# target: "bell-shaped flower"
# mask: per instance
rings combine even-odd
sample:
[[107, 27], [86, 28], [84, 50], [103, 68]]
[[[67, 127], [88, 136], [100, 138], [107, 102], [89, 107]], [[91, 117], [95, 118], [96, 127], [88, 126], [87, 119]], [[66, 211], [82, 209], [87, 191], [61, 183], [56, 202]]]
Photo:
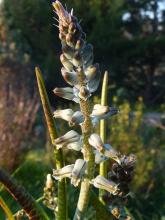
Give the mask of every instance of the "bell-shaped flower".
[[71, 185], [72, 183], [75, 187], [78, 186], [78, 185], [82, 178], [85, 172], [85, 170], [87, 166], [87, 162], [82, 159], [77, 159], [75, 163], [74, 167], [72, 171], [71, 178]]
[[69, 121], [69, 125], [72, 126], [76, 125], [77, 124], [82, 124], [84, 121], [84, 116], [81, 111], [76, 111], [72, 116]]
[[79, 142], [81, 137], [76, 131], [72, 130], [68, 132], [64, 135], [56, 139], [55, 140], [54, 142], [58, 150], [59, 149], [63, 147], [66, 146], [71, 143], [75, 142]]
[[95, 158], [95, 162], [96, 164], [100, 164], [102, 162], [107, 160], [108, 158], [99, 152], [100, 151], [94, 150]]
[[53, 171], [53, 176], [56, 180], [60, 180], [66, 177], [69, 177], [70, 178], [72, 173], [73, 167], [74, 169], [74, 164], [70, 164], [72, 165], [68, 165], [60, 169], [54, 170]]
[[107, 158], [110, 158], [116, 161], [120, 164], [120, 154], [114, 149], [113, 149], [111, 145], [107, 144], [103, 144], [103, 142], [100, 136], [99, 135], [94, 133], [95, 134], [92, 134], [88, 140], [90, 145], [93, 146], [93, 147]]
[[94, 147], [94, 148], [100, 152], [102, 152], [104, 149], [104, 145], [101, 138], [98, 134], [94, 133], [89, 137], [89, 139], [88, 140], [90, 145]]
[[53, 117], [58, 118], [60, 118], [67, 121], [70, 121], [74, 113], [72, 109], [66, 109], [62, 110], [57, 110], [53, 113]]
[[56, 95], [65, 99], [71, 100], [77, 102], [75, 103], [79, 103], [79, 97], [78, 99], [76, 88], [66, 87], [64, 88], [55, 88], [53, 91], [55, 94]]
[[108, 180], [102, 176], [98, 175], [100, 176], [98, 176], [94, 179], [92, 181], [93, 185], [97, 188], [105, 190], [109, 192], [114, 195], [117, 195], [119, 191], [118, 184], [115, 183], [115, 182]]
[[69, 72], [63, 67], [61, 70], [61, 73], [64, 79], [69, 85], [74, 86], [78, 85], [79, 82], [76, 72], [73, 71]]
[[109, 117], [118, 113], [118, 109], [113, 107], [105, 106], [100, 104], [96, 104], [96, 106], [95, 104], [93, 110], [91, 114], [92, 122], [95, 126], [100, 120], [105, 119]]

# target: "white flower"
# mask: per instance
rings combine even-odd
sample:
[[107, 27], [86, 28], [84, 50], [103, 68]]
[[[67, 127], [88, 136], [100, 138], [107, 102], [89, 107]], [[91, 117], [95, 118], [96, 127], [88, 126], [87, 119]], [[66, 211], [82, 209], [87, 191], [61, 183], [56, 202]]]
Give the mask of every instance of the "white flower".
[[64, 54], [61, 54], [60, 58], [61, 62], [67, 71], [69, 72], [73, 71], [73, 64], [66, 58]]
[[69, 122], [70, 126], [73, 126], [77, 124], [82, 124], [84, 120], [84, 116], [81, 111], [77, 111], [71, 116], [73, 117], [71, 117]]
[[63, 67], [61, 70], [61, 73], [65, 81], [72, 86], [74, 86], [78, 85], [79, 81], [77, 75], [77, 73], [73, 71], [69, 72]]
[[57, 180], [61, 180], [62, 178], [69, 177], [70, 179], [72, 171], [74, 167], [74, 164], [70, 164], [72, 165], [68, 165], [60, 169], [54, 170], [53, 171], [53, 177]]
[[105, 106], [100, 104], [95, 104], [92, 111], [91, 116], [94, 116], [92, 117], [96, 116], [100, 116], [104, 115], [108, 113], [110, 109], [109, 106]]
[[103, 189], [109, 192], [114, 195], [118, 194], [119, 188], [118, 189], [118, 184], [115, 183], [115, 182], [108, 180], [102, 176], [98, 175], [100, 176], [98, 176], [94, 179], [92, 181], [93, 184], [96, 188]]
[[63, 88], [56, 88], [53, 90], [55, 94], [56, 95], [63, 98], [74, 101], [77, 103], [79, 103], [79, 99], [77, 95], [77, 90], [76, 92], [75, 88], [67, 87]]
[[92, 112], [91, 115], [90, 115], [92, 119], [92, 123], [95, 125], [93, 126], [97, 125], [97, 124], [100, 120], [105, 119], [109, 117], [118, 113], [118, 109], [113, 107], [105, 106], [100, 104], [96, 104], [96, 106], [95, 104]]
[[53, 115], [53, 117], [58, 118], [60, 118], [64, 120], [69, 121], [71, 120], [72, 116], [74, 113], [72, 109], [66, 109], [62, 110], [56, 110]]
[[116, 161], [120, 164], [120, 160], [119, 156], [120, 156], [118, 152], [114, 149], [113, 149], [111, 145], [107, 144], [103, 144], [101, 137], [97, 134], [93, 133], [95, 134], [92, 134], [88, 140], [90, 145], [92, 146], [103, 155], [107, 158], [110, 158]]
[[78, 185], [81, 180], [83, 175], [84, 175], [87, 164], [86, 161], [85, 161], [82, 159], [77, 159], [75, 163], [74, 167], [72, 171], [71, 178], [71, 185], [72, 183], [75, 187], [78, 186]]
[[54, 140], [56, 141], [54, 142], [57, 148], [58, 149], [63, 147], [66, 146], [71, 143], [80, 141], [81, 136], [80, 136], [76, 131], [72, 130], [68, 132], [64, 135]]
[[98, 66], [98, 70], [94, 77], [88, 81], [87, 85], [87, 89], [92, 93], [96, 91], [99, 85], [100, 81], [101, 73], [99, 69], [99, 68]]
[[101, 151], [104, 149], [104, 145], [99, 135], [94, 133], [93, 133], [88, 140], [90, 145], [92, 146], [100, 152]]

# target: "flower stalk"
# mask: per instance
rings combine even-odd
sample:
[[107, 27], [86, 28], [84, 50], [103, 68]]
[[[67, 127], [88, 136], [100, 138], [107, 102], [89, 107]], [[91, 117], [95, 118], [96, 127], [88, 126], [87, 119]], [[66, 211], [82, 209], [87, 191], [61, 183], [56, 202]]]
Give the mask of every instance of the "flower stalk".
[[[35, 70], [36, 72], [36, 74], [39, 91], [46, 120], [52, 144], [54, 144], [54, 140], [58, 137], [57, 131], [54, 119], [51, 111], [50, 104], [47, 93], [45, 87], [44, 82], [41, 71], [40, 70], [37, 66]], [[55, 213], [57, 220], [63, 220], [67, 219], [67, 208], [66, 189], [66, 183], [65, 179], [61, 179], [63, 180], [58, 181], [58, 210], [57, 215], [55, 211]], [[54, 150], [55, 158], [55, 165], [57, 169], [58, 169], [62, 168], [64, 164], [63, 159], [63, 154], [61, 149], [57, 150], [55, 146]]]

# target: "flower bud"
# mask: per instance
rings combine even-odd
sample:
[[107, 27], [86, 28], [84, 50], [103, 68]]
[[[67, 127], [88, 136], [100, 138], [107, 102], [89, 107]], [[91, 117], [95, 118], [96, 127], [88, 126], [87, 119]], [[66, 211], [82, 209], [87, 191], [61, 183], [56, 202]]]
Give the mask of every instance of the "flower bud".
[[46, 189], [51, 189], [53, 186], [53, 181], [50, 173], [49, 175], [48, 173], [46, 181], [46, 187], [45, 185]]
[[53, 176], [56, 180], [60, 180], [66, 177], [69, 177], [70, 179], [72, 171], [74, 167], [74, 164], [70, 164], [72, 165], [68, 165], [60, 169], [54, 170], [53, 171]]
[[56, 110], [53, 115], [53, 117], [58, 118], [60, 118], [64, 120], [69, 121], [71, 120], [72, 116], [74, 113], [72, 109], [66, 109], [62, 110]]
[[61, 54], [60, 59], [62, 64], [65, 68], [67, 71], [71, 72], [73, 69], [73, 64], [63, 55], [65, 54]]
[[57, 148], [58, 149], [63, 147], [70, 143], [76, 142], [79, 141], [81, 136], [76, 132], [76, 131], [72, 130], [68, 132], [64, 135], [56, 139], [55, 140], [54, 142]]
[[62, 50], [65, 57], [70, 60], [73, 58], [74, 54], [74, 49], [68, 46], [68, 45], [64, 45], [66, 46], [63, 46]]
[[57, 14], [61, 20], [65, 20], [69, 21], [69, 16], [70, 18], [69, 14], [64, 8], [60, 2], [61, 1], [56, 0], [56, 1], [52, 3], [53, 6]]
[[63, 77], [66, 82], [72, 86], [77, 85], [79, 82], [77, 75], [75, 72], [66, 72], [68, 71], [64, 68], [62, 68], [61, 71]]
[[80, 39], [78, 40], [77, 41], [75, 47], [76, 50], [81, 50], [83, 47], [85, 43], [84, 40]]
[[105, 119], [114, 115], [118, 113], [118, 109], [116, 108], [105, 106], [98, 104], [96, 104], [93, 109], [91, 116], [93, 125], [95, 126], [100, 120]]
[[118, 192], [119, 191], [118, 184], [117, 184], [112, 181], [107, 180], [107, 179], [102, 176], [98, 175], [100, 176], [98, 176], [94, 179], [92, 181], [93, 184], [96, 188], [103, 189], [109, 192], [114, 195], [116, 195]]
[[100, 73], [99, 68], [96, 75], [95, 73], [95, 76], [90, 80], [89, 81], [87, 84], [87, 88], [88, 88], [90, 92], [95, 92], [97, 89], [99, 85], [100, 81], [101, 71]]
[[84, 116], [81, 111], [76, 111], [72, 116], [69, 122], [70, 126], [74, 126], [74, 125], [83, 123], [84, 119]]
[[92, 80], [96, 77], [96, 73], [97, 75], [99, 70], [99, 66], [96, 62], [96, 64], [92, 65], [87, 68], [86, 67], [85, 74], [88, 80]]
[[73, 48], [74, 48], [75, 44], [75, 40], [73, 35], [69, 33], [66, 35], [66, 41], [67, 45]]
[[90, 145], [92, 146], [100, 152], [104, 149], [104, 145], [99, 135], [98, 135], [94, 133], [93, 133], [88, 140]]
[[104, 115], [108, 113], [110, 109], [109, 106], [105, 106], [100, 104], [95, 104], [93, 108], [92, 114], [91, 115], [92, 117], [96, 116], [100, 116]]
[[70, 34], [74, 34], [76, 32], [76, 28], [77, 28], [75, 23], [73, 22], [72, 21], [69, 25], [68, 32]]
[[82, 86], [79, 90], [78, 96], [80, 96], [78, 97], [85, 101], [91, 96], [91, 95], [88, 89], [84, 86]]
[[74, 96], [73, 91], [73, 89], [69, 87], [65, 87], [67, 88], [55, 88], [53, 91], [55, 94], [56, 95], [63, 98], [70, 100], [73, 100]]
[[87, 164], [86, 161], [85, 161], [82, 159], [77, 159], [75, 163], [74, 167], [72, 171], [71, 178], [71, 185], [72, 183], [75, 187], [78, 186], [78, 185], [81, 180], [83, 175], [84, 175]]
[[82, 66], [82, 60], [80, 55], [79, 52], [76, 52], [74, 55], [74, 56], [72, 60], [72, 62], [75, 67], [79, 67]]

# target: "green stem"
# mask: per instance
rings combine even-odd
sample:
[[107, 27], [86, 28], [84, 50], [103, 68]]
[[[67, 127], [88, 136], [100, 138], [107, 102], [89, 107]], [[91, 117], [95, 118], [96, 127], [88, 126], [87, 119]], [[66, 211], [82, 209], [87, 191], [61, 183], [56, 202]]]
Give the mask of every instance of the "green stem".
[[15, 220], [15, 219], [11, 211], [10, 210], [10, 209], [6, 203], [0, 195], [0, 205], [1, 207], [4, 211], [8, 219], [9, 220]]
[[[107, 105], [108, 89], [108, 73], [107, 70], [104, 74], [103, 82], [102, 86], [101, 101], [101, 105]], [[105, 144], [106, 138], [106, 120], [101, 120], [100, 125], [100, 136], [102, 139]], [[107, 161], [105, 161], [100, 164], [99, 173], [102, 176], [107, 177]], [[104, 204], [104, 202], [102, 198], [102, 197], [104, 194], [104, 190], [100, 189], [99, 192], [99, 197], [100, 201]]]
[[[51, 110], [49, 99], [46, 91], [44, 82], [41, 71], [40, 70], [37, 66], [35, 69], [36, 73], [39, 91], [41, 99], [44, 112], [51, 140], [52, 144], [54, 144], [54, 140], [58, 137], [57, 131], [54, 118], [53, 117]], [[56, 217], [57, 220], [67, 220], [67, 208], [66, 189], [66, 182], [64, 178], [63, 180], [58, 182], [58, 211]], [[64, 166], [63, 157], [63, 153], [61, 149], [57, 150], [55, 147], [54, 149], [56, 168], [58, 169], [62, 168]]]

